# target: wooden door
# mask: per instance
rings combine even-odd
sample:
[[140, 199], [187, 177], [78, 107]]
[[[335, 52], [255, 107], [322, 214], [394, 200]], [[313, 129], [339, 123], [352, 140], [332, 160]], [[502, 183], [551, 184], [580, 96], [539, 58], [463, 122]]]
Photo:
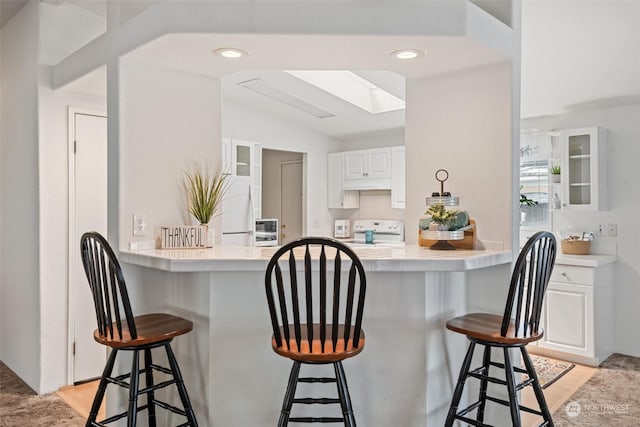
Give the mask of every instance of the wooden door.
[[281, 167], [281, 238], [280, 244], [284, 245], [298, 238], [302, 237], [302, 188], [302, 162], [282, 162]]

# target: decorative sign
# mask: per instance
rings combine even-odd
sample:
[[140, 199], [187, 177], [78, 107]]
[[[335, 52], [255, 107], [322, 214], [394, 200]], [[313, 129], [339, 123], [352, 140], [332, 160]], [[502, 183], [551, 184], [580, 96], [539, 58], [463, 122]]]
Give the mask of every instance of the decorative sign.
[[186, 249], [205, 248], [207, 233], [207, 225], [201, 225], [191, 226], [185, 225], [179, 225], [175, 226], [161, 226], [161, 249]]

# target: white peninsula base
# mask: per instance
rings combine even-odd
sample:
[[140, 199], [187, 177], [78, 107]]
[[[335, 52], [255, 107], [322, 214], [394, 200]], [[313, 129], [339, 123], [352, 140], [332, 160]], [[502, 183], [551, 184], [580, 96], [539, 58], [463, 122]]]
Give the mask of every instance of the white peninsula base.
[[[360, 425], [371, 427], [442, 426], [467, 343], [463, 336], [446, 332], [444, 324], [448, 318], [472, 311], [503, 312], [513, 255], [508, 251], [431, 251], [414, 245], [402, 248], [364, 248], [357, 250], [366, 270], [368, 283], [363, 326], [367, 336], [367, 345], [360, 355], [344, 362], [356, 418]], [[194, 321], [194, 332], [175, 340], [173, 345], [200, 424], [204, 426], [237, 427], [273, 426], [277, 422], [291, 365], [289, 361], [273, 353], [270, 342], [271, 331], [264, 289], [264, 269], [275, 248], [243, 248], [218, 246], [207, 250], [121, 252], [120, 256], [136, 314], [158, 311], [174, 313]], [[295, 406], [299, 414], [312, 416], [318, 411], [332, 410], [331, 405], [318, 408]], [[333, 385], [298, 386], [298, 396], [314, 395], [307, 387], [333, 387]], [[113, 396], [108, 407], [123, 405], [124, 396]], [[322, 370], [322, 366], [303, 366], [303, 375], [305, 369]], [[177, 424], [179, 417], [175, 417], [167, 423]], [[330, 395], [321, 389], [316, 395]]]

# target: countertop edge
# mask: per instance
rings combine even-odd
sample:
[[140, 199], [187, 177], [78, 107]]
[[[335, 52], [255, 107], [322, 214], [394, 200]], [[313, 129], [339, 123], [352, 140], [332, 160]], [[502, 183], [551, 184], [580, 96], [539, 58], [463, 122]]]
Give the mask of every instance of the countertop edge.
[[609, 264], [617, 262], [618, 257], [614, 255], [570, 255], [559, 253], [556, 259], [556, 264], [563, 265], [577, 266], [592, 267], [600, 267]]
[[[512, 252], [508, 250], [494, 251], [496, 250], [460, 251], [452, 252], [447, 254], [422, 252], [424, 249], [409, 246], [405, 249], [397, 250], [381, 255], [374, 252], [359, 254], [366, 272], [447, 272], [472, 270], [512, 263]], [[235, 256], [216, 257], [215, 253], [197, 252], [172, 252], [170, 256], [160, 250], [136, 251], [121, 250], [119, 255], [121, 262], [128, 264], [171, 272], [229, 272], [234, 271], [249, 272], [264, 271], [270, 257], [267, 253], [246, 249], [246, 257], [240, 249]]]

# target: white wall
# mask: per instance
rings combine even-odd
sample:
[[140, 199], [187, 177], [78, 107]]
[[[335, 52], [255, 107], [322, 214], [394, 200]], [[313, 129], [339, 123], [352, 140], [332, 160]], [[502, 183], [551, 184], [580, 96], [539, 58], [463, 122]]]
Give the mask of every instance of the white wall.
[[52, 392], [67, 383], [68, 299], [69, 230], [68, 225], [69, 182], [68, 177], [68, 106], [79, 107], [106, 112], [106, 99], [68, 93], [61, 90], [53, 91], [50, 86], [50, 68], [43, 65], [40, 69], [39, 104], [39, 157], [47, 160], [41, 162], [39, 179], [40, 193], [40, 229], [46, 231], [41, 233], [39, 249], [40, 265], [41, 335], [41, 359], [42, 373], [40, 381], [40, 393]]
[[504, 242], [505, 248], [511, 247], [512, 237], [512, 207], [515, 202], [512, 198], [512, 162], [511, 70], [508, 63], [487, 66], [420, 80], [408, 79], [407, 86], [406, 142], [406, 240], [410, 243], [417, 243], [417, 224], [426, 209], [425, 197], [441, 188], [434, 175], [438, 169], [446, 169], [449, 173], [449, 179], [445, 184], [445, 190], [460, 198], [460, 209], [466, 209], [477, 222], [479, 239]]
[[405, 145], [405, 137], [404, 128], [399, 128], [397, 129], [392, 129], [370, 133], [360, 134], [341, 139], [342, 145], [339, 151], [347, 151], [374, 148], [380, 148], [394, 146], [401, 146]]
[[[259, 142], [265, 148], [305, 153], [305, 165], [303, 171], [304, 179], [303, 188], [306, 188], [306, 212], [302, 230], [306, 229], [308, 235], [331, 235], [333, 227], [333, 218], [327, 208], [327, 156], [329, 152], [339, 151], [339, 142], [326, 136], [317, 134], [307, 129], [229, 102], [225, 102], [223, 110], [223, 133], [225, 137]], [[263, 187], [263, 198], [265, 189]]]
[[638, 223], [640, 216], [640, 170], [637, 163], [640, 157], [640, 104], [576, 112], [563, 115], [523, 120], [521, 128], [565, 129], [600, 126], [607, 130], [608, 190], [609, 210], [597, 212], [572, 212], [567, 210], [553, 211], [553, 230], [571, 227], [594, 229], [597, 224], [615, 223], [618, 227], [618, 236], [614, 238], [605, 237], [601, 239], [617, 245], [618, 261], [615, 265], [614, 310], [615, 348], [616, 352], [640, 357], [640, 342], [637, 338], [637, 326], [640, 322], [640, 313], [637, 308], [640, 297], [640, 267], [637, 247], [640, 230]]
[[[132, 230], [132, 216], [134, 212], [147, 214], [149, 235], [136, 240], [146, 240], [159, 237], [159, 225], [189, 224], [192, 220], [188, 212], [181, 185], [185, 170], [196, 161], [218, 163], [221, 158], [221, 97], [219, 80], [182, 72], [140, 64], [124, 59], [120, 64], [120, 131], [119, 135], [120, 153], [120, 248], [127, 248], [130, 241], [134, 240]], [[217, 233], [216, 240], [220, 241], [220, 227], [215, 218], [212, 224]]]
[[41, 324], [39, 286], [40, 271], [39, 266], [39, 182], [37, 74], [38, 54], [38, 2], [30, 2], [0, 31], [0, 76], [2, 96], [0, 100], [1, 118], [1, 165], [0, 170], [2, 185], [0, 201], [2, 222], [0, 227], [2, 260], [0, 274], [0, 359], [14, 371], [34, 390], [40, 390], [40, 330]]

